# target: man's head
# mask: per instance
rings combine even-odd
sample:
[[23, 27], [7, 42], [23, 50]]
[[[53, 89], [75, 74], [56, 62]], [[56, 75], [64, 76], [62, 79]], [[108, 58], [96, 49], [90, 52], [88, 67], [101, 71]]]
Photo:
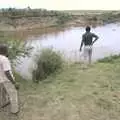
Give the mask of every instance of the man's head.
[[90, 26], [87, 26], [86, 28], [86, 32], [90, 32], [91, 29]]
[[6, 56], [8, 56], [8, 49], [7, 45], [4, 44], [0, 44], [0, 54]]

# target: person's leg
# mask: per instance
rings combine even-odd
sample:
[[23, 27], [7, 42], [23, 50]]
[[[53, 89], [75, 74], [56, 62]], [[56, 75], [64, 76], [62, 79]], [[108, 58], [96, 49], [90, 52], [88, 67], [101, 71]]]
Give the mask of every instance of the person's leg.
[[19, 111], [18, 99], [18, 95], [17, 91], [14, 86], [11, 82], [4, 82], [4, 86], [9, 96], [11, 108], [11, 113], [18, 113]]
[[85, 45], [84, 52], [84, 63], [86, 64], [88, 60], [87, 61], [88, 57], [88, 50], [86, 46]]
[[89, 53], [88, 57], [89, 55], [89, 64], [91, 64], [92, 60], [92, 48], [90, 47], [89, 51], [88, 55]]
[[10, 104], [9, 98], [5, 88], [3, 84], [4, 83], [0, 83], [0, 108], [4, 108], [5, 107], [9, 104]]

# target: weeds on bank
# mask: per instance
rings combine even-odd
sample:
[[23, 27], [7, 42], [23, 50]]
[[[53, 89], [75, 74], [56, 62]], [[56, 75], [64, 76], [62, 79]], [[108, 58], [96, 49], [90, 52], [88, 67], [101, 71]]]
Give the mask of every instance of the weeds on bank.
[[46, 48], [48, 49], [42, 49], [42, 51], [37, 53], [36, 57], [35, 58], [36, 67], [32, 72], [33, 80], [37, 82], [39, 82], [39, 81], [44, 79], [48, 76], [54, 73], [58, 70], [62, 68], [63, 62], [63, 60], [61, 54], [58, 52], [57, 52], [50, 48]]

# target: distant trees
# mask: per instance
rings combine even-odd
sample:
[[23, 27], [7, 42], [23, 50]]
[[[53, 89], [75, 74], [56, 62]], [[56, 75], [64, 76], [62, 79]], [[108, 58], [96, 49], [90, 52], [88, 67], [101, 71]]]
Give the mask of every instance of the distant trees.
[[45, 17], [52, 16], [50, 17], [55, 16], [60, 16], [58, 15], [62, 16], [60, 15], [64, 14], [58, 11], [49, 10], [51, 11], [49, 11], [45, 9], [31, 9], [29, 6], [25, 9], [19, 9], [13, 8], [1, 9], [2, 15], [6, 17], [11, 17], [9, 16], [16, 17]]

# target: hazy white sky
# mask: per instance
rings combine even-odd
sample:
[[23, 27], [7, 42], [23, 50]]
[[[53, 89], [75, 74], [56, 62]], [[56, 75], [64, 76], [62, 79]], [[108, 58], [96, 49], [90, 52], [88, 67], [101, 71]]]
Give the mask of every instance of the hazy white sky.
[[12, 7], [21, 8], [27, 8], [25, 7], [30, 6], [32, 8], [42, 8], [57, 10], [68, 10], [79, 9], [77, 10], [83, 9], [92, 10], [96, 9], [103, 10], [120, 10], [120, 0], [0, 0], [0, 8]]

